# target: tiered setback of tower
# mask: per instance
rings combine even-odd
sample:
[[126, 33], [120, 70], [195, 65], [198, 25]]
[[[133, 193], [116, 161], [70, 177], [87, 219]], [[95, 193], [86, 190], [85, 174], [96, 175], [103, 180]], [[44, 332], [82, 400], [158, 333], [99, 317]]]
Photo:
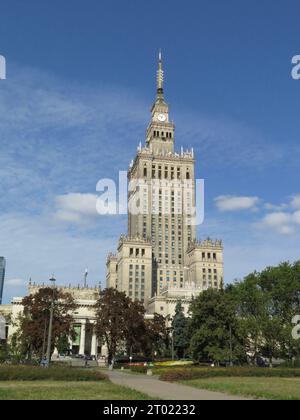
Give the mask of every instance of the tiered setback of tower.
[[187, 252], [187, 261], [186, 280], [191, 284], [202, 289], [200, 291], [206, 290], [210, 288], [214, 288], [218, 289], [222, 287], [223, 283], [223, 246], [222, 241], [217, 240], [213, 242], [210, 238], [201, 242], [195, 241], [189, 245]]
[[223, 246], [221, 241], [208, 240], [197, 243], [194, 219], [194, 211], [196, 204], [194, 150], [176, 153], [174, 149], [175, 137], [175, 126], [169, 117], [169, 107], [164, 98], [162, 60], [160, 55], [158, 75], [157, 96], [151, 111], [151, 120], [147, 130], [145, 146], [140, 145], [128, 172], [129, 187], [128, 208], [128, 237], [122, 236], [119, 245], [117, 255], [110, 254], [107, 261], [107, 287], [114, 287], [126, 293], [130, 298], [144, 302], [146, 308], [151, 312], [156, 308], [155, 299], [160, 299], [160, 309], [167, 306], [161, 304], [161, 299], [174, 298], [177, 290], [178, 299], [182, 293], [190, 298], [208, 288], [220, 288], [223, 283]]

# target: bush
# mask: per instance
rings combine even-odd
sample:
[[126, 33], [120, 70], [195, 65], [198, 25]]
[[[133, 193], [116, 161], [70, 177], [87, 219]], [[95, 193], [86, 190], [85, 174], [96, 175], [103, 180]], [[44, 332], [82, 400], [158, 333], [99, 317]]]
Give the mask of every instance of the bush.
[[55, 381], [94, 381], [105, 380], [106, 376], [101, 373], [97, 371], [91, 371], [83, 369], [70, 368], [60, 367], [51, 367], [48, 369], [39, 367], [27, 366], [0, 366], [0, 381], [40, 381], [44, 380]]
[[130, 369], [132, 372], [137, 373], [146, 374], [148, 370], [148, 367], [146, 366], [131, 366]]
[[210, 368], [202, 369], [204, 368], [184, 369], [176, 369], [172, 368], [174, 369], [167, 370], [160, 375], [160, 380], [164, 381], [173, 382], [178, 381], [198, 379], [218, 377], [274, 377], [291, 378], [300, 377], [300, 369], [284, 369], [280, 368], [276, 369], [250, 368]]

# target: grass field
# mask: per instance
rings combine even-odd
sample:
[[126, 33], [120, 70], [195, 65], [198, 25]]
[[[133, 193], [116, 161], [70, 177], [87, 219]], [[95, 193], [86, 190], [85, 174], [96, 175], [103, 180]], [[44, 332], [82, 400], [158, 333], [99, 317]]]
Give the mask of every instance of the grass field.
[[198, 379], [186, 381], [181, 381], [183, 384], [201, 389], [206, 389], [206, 390], [223, 392], [229, 394], [255, 398], [261, 398], [271, 400], [300, 400], [300, 378], [248, 378], [235, 377], [225, 378], [219, 378]]
[[113, 384], [107, 380], [102, 381], [92, 382], [35, 381], [26, 381], [10, 381], [0, 382], [0, 400], [147, 400], [151, 399], [147, 395], [119, 386]]

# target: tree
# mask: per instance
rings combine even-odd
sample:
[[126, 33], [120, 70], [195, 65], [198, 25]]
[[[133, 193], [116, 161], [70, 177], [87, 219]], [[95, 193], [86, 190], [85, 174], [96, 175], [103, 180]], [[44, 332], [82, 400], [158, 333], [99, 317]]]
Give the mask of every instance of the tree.
[[258, 355], [267, 357], [272, 365], [273, 359], [280, 357], [288, 359], [299, 356], [300, 343], [292, 338], [292, 318], [299, 313], [300, 303], [300, 262], [297, 262], [292, 265], [288, 263], [283, 263], [276, 267], [270, 267], [264, 270], [260, 273], [255, 272], [246, 277], [242, 282], [236, 284], [233, 289], [238, 307], [238, 314], [247, 344], [247, 352], [253, 355], [254, 360]]
[[163, 316], [155, 314], [153, 319], [145, 319], [145, 309], [141, 302], [133, 301], [123, 293], [115, 289], [105, 289], [101, 293], [95, 308], [96, 312], [96, 332], [100, 341], [106, 344], [108, 351], [108, 363], [111, 364], [117, 353], [123, 350], [129, 355], [138, 354], [142, 354], [148, 356], [153, 356], [155, 352], [159, 352], [164, 345], [167, 336], [166, 327], [166, 322]]
[[69, 338], [67, 334], [65, 333], [63, 333], [59, 338], [57, 344], [57, 349], [59, 354], [64, 354], [68, 352], [69, 348]]
[[235, 300], [237, 308], [237, 315], [240, 329], [244, 338], [246, 352], [255, 362], [257, 358], [261, 353], [261, 345], [263, 338], [263, 332], [262, 327], [263, 321], [267, 316], [267, 306], [266, 297], [259, 285], [259, 274], [255, 272], [247, 276], [242, 282], [238, 283], [231, 287], [231, 292], [234, 300]]
[[141, 302], [136, 301], [132, 301], [128, 299], [127, 307], [124, 312], [125, 318], [124, 320], [125, 330], [124, 336], [126, 345], [127, 354], [138, 354], [143, 352], [144, 347], [144, 343], [147, 335], [145, 321], [145, 309]]
[[73, 329], [73, 319], [70, 313], [76, 309], [75, 301], [71, 295], [55, 288], [42, 288], [36, 293], [24, 298], [22, 302], [24, 309], [18, 320], [19, 327], [17, 333], [17, 338], [20, 344], [22, 354], [30, 359], [32, 356], [42, 358], [44, 355], [46, 339], [48, 333], [50, 314], [50, 309], [53, 301], [54, 308], [52, 338], [51, 349], [52, 353], [56, 346], [57, 347], [62, 336], [69, 336], [75, 340], [75, 333]]
[[293, 264], [287, 262], [283, 263], [276, 267], [270, 267], [263, 271], [259, 276], [259, 284], [263, 292], [268, 297], [268, 311], [269, 315], [268, 322], [265, 327], [265, 338], [267, 341], [267, 348], [263, 349], [268, 353], [270, 353], [270, 357], [276, 356], [286, 359], [292, 359], [300, 356], [300, 343], [292, 338], [292, 320], [294, 316], [299, 315], [300, 305], [300, 261]]
[[150, 356], [153, 358], [157, 355], [164, 356], [168, 347], [169, 341], [169, 337], [166, 320], [163, 316], [158, 314], [154, 314], [153, 319], [149, 319], [145, 320], [145, 325], [146, 329], [145, 334], [145, 338], [143, 341], [143, 351], [146, 356]]
[[184, 358], [187, 350], [189, 346], [188, 331], [188, 321], [184, 314], [184, 313], [181, 301], [178, 301], [175, 310], [175, 315], [172, 322], [172, 329], [174, 346], [178, 359]]
[[190, 323], [191, 342], [190, 349], [195, 360], [202, 361], [210, 361], [218, 363], [232, 360], [232, 359], [240, 361], [245, 360], [245, 355], [244, 348], [237, 321], [235, 304], [229, 289], [225, 291], [221, 291], [210, 289], [202, 294], [192, 302], [190, 310], [192, 316]]
[[115, 289], [110, 288], [101, 292], [99, 299], [95, 306], [96, 314], [96, 332], [99, 340], [106, 344], [108, 351], [108, 362], [110, 365], [119, 350], [122, 346], [129, 353], [140, 348], [141, 339], [144, 333], [144, 315], [145, 311], [143, 306], [139, 303], [130, 301], [126, 294]]

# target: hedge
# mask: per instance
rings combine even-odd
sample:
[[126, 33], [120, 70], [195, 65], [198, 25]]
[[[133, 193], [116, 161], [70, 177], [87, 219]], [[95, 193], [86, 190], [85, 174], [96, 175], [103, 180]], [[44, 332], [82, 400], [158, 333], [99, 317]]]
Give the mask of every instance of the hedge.
[[72, 381], [76, 382], [83, 381], [95, 381], [104, 380], [108, 378], [100, 372], [89, 370], [73, 368], [57, 367], [50, 367], [49, 369], [45, 368], [29, 366], [0, 366], [0, 381], [41, 381], [45, 380], [54, 381]]
[[160, 375], [160, 380], [164, 381], [173, 382], [187, 380], [201, 379], [205, 378], [224, 377], [274, 377], [291, 378], [300, 377], [300, 369], [288, 369], [276, 368], [272, 369], [268, 368], [208, 368], [204, 369], [199, 368], [189, 369], [176, 369], [172, 368], [174, 369], [167, 370]]

